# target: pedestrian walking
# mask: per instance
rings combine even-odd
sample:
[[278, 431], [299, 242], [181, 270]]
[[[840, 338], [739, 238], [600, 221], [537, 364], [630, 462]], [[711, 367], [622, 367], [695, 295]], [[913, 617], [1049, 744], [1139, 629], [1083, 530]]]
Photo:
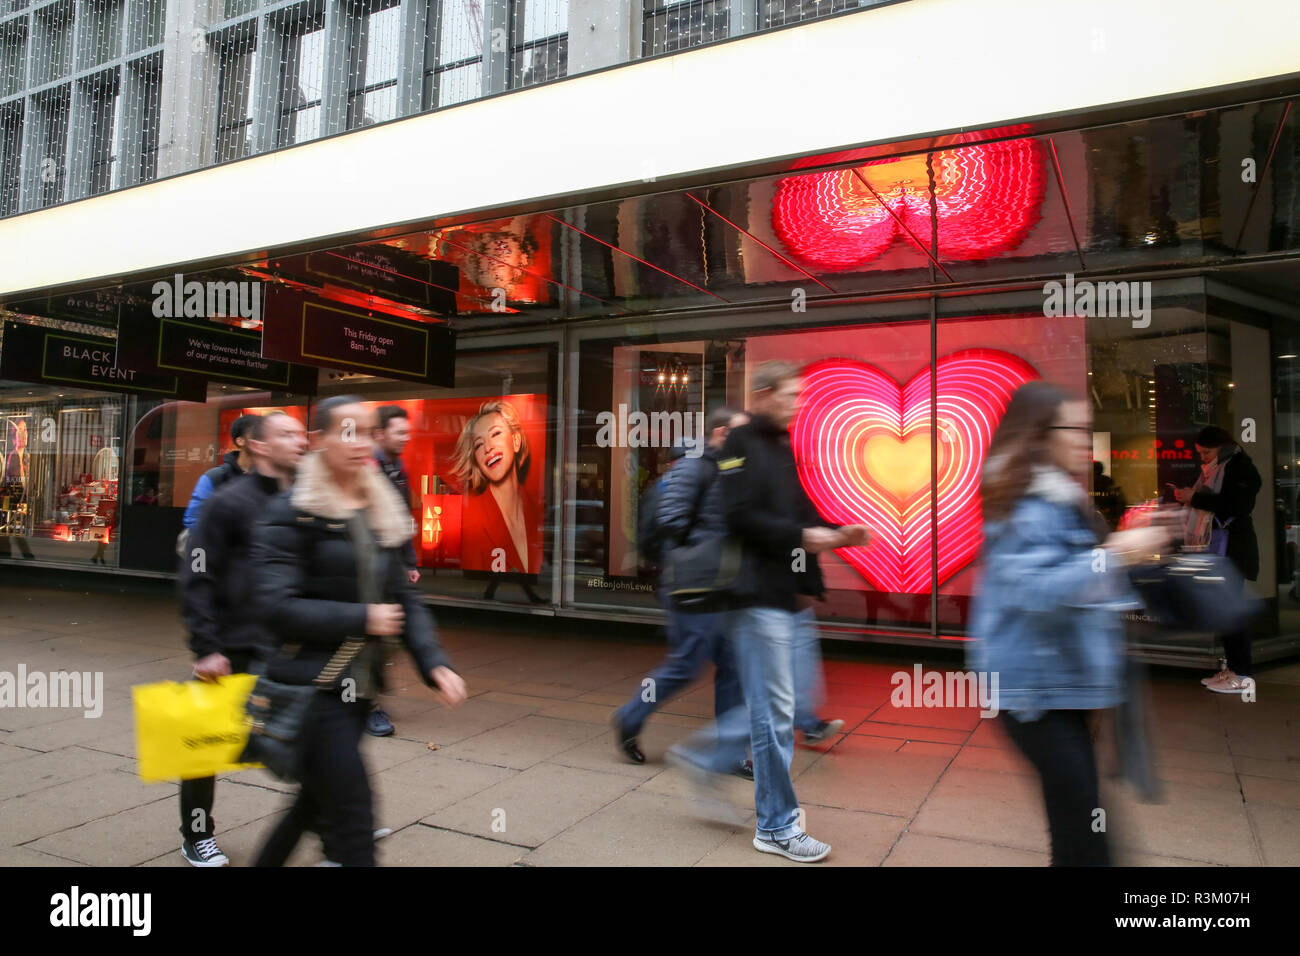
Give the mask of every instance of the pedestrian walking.
[[1095, 828], [1100, 801], [1096, 763], [1088, 722], [1090, 712], [1117, 706], [1124, 699], [1125, 643], [1121, 610], [1138, 606], [1125, 568], [1152, 560], [1173, 540], [1170, 528], [1158, 525], [1111, 533], [1094, 508], [1085, 486], [1091, 466], [1092, 437], [1089, 406], [1046, 381], [1023, 384], [1014, 394], [990, 445], [981, 485], [985, 521], [980, 584], [972, 601], [969, 664], [977, 673], [999, 675], [998, 718], [1009, 737], [1039, 773], [1048, 820], [1053, 866], [1108, 865], [1110, 857], [1104, 830]]
[[746, 742], [752, 747], [757, 821], [754, 848], [800, 862], [824, 860], [832, 848], [804, 833], [789, 769], [793, 755], [801, 613], [825, 593], [817, 555], [835, 548], [867, 545], [869, 534], [863, 525], [835, 527], [821, 519], [799, 482], [788, 430], [796, 410], [800, 386], [797, 367], [776, 360], [759, 366], [751, 380], [751, 422], [732, 430], [718, 459], [720, 490], [728, 529], [742, 550], [739, 577], [729, 597], [728, 636], [737, 664], [744, 704], [723, 715], [713, 726], [670, 750], [670, 757], [696, 776], [729, 771], [743, 755]]
[[[241, 439], [250, 458], [250, 472], [224, 483], [208, 500], [189, 540], [190, 550], [181, 563], [180, 586], [183, 616], [195, 658], [193, 673], [198, 680], [213, 681], [233, 673], [248, 672], [256, 656], [268, 648], [270, 637], [250, 608], [252, 582], [250, 574], [251, 531], [273, 497], [290, 486], [308, 444], [302, 424], [283, 412], [273, 412], [264, 417], [254, 417]], [[225, 866], [229, 860], [216, 844], [213, 812], [215, 777], [182, 780], [179, 792], [183, 857], [195, 867]]]
[[247, 447], [247, 432], [260, 416], [252, 414], [238, 416], [230, 427], [229, 433], [233, 448], [223, 458], [221, 463], [205, 472], [199, 479], [194, 488], [189, 502], [182, 519], [183, 526], [187, 529], [193, 528], [198, 522], [203, 504], [221, 485], [233, 478], [247, 473], [251, 467], [251, 456]]
[[[372, 466], [370, 436], [376, 417], [352, 396], [335, 396], [316, 405], [312, 437], [316, 448], [304, 457], [293, 491], [274, 500], [254, 534], [253, 561], [257, 610], [276, 647], [265, 672], [270, 681], [317, 686], [302, 732], [300, 790], [293, 806], [268, 837], [256, 865], [281, 865], [305, 828], [318, 830], [328, 862], [339, 865], [374, 865], [373, 797], [359, 747], [371, 701], [382, 690], [381, 638], [399, 635], [423, 680], [453, 707], [465, 698], [465, 685], [438, 643], [432, 619], [410, 581], [401, 551], [411, 534], [413, 520], [388, 481]], [[345, 644], [361, 647], [338, 673], [323, 673]]]
[[[1256, 581], [1259, 571], [1259, 549], [1252, 516], [1257, 496], [1262, 486], [1261, 476], [1250, 458], [1225, 429], [1209, 425], [1198, 433], [1195, 440], [1195, 449], [1202, 462], [1202, 472], [1193, 486], [1174, 489], [1176, 500], [1187, 507], [1185, 540], [1226, 556], [1247, 581]], [[1210, 691], [1240, 695], [1253, 685], [1250, 629], [1244, 628], [1221, 636], [1225, 659], [1219, 672], [1200, 681]]]
[[[631, 763], [646, 762], [637, 738], [649, 716], [665, 701], [697, 679], [708, 661], [714, 664], [714, 706], [717, 717], [742, 704], [733, 658], [726, 639], [726, 608], [717, 607], [691, 612], [677, 608], [660, 583], [655, 592], [668, 618], [669, 653], [612, 718], [618, 749]], [[680, 445], [673, 450], [680, 455], [665, 474], [647, 504], [653, 508], [654, 528], [646, 532], [660, 541], [660, 552], [682, 545], [696, 545], [728, 534], [718, 481], [717, 456], [731, 428], [749, 420], [745, 413], [721, 406], [709, 413], [707, 445], [697, 457], [687, 457]], [[743, 758], [734, 769], [752, 780], [752, 764]], [[660, 565], [662, 553], [651, 557]]]
[[[377, 409], [377, 427], [373, 430], [374, 457], [382, 473], [389, 479], [403, 504], [409, 511], [411, 499], [409, 478], [400, 458], [410, 439], [410, 425], [406, 411], [399, 406], [387, 405]], [[374, 736], [390, 736], [396, 731], [389, 715], [376, 703], [367, 718], [367, 732]], [[413, 538], [408, 538], [401, 551], [410, 584], [418, 583], [420, 576]]]

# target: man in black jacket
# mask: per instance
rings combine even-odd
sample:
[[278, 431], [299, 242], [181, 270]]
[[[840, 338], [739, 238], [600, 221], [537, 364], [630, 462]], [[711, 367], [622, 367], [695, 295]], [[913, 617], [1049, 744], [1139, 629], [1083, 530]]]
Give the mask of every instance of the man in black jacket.
[[[286, 413], [273, 412], [264, 417], [256, 417], [244, 436], [251, 459], [250, 472], [225, 483], [207, 500], [189, 542], [189, 550], [181, 570], [182, 611], [195, 659], [194, 676], [211, 682], [231, 673], [247, 672], [256, 654], [270, 643], [267, 633], [250, 612], [251, 585], [249, 557], [252, 529], [272, 497], [290, 485], [307, 445], [303, 426]], [[193, 866], [208, 867], [225, 865], [228, 861], [215, 842], [212, 813], [215, 777], [183, 780], [180, 787], [182, 854]]]
[[[667, 656], [612, 718], [618, 749], [630, 762], [645, 763], [637, 738], [646, 719], [664, 701], [695, 680], [708, 660], [715, 664], [714, 693], [715, 713], [718, 717], [742, 703], [732, 657], [726, 641], [725, 614], [720, 607], [692, 614], [676, 609], [668, 596], [659, 590], [660, 601], [668, 617], [667, 631], [670, 648]], [[709, 414], [709, 441], [702, 453], [694, 457], [680, 456], [663, 478], [655, 505], [656, 531], [666, 550], [684, 543], [692, 545], [727, 534], [717, 478], [717, 456], [731, 428], [747, 421], [746, 414], [721, 406]], [[742, 762], [736, 766], [746, 776], [747, 762]]]
[[743, 545], [741, 571], [731, 596], [728, 626], [746, 707], [734, 709], [701, 735], [674, 748], [669, 754], [694, 774], [725, 772], [747, 737], [753, 752], [757, 822], [754, 848], [802, 863], [824, 860], [831, 848], [804, 833], [789, 770], [793, 753], [798, 648], [806, 629], [813, 626], [811, 602], [825, 594], [816, 554], [836, 548], [867, 545], [869, 534], [863, 525], [834, 528], [820, 518], [799, 482], [788, 431], [796, 410], [800, 387], [797, 368], [785, 362], [766, 362], [756, 370], [751, 381], [753, 421], [732, 431], [719, 458], [720, 485], [728, 529]]
[[[409, 478], [401, 460], [401, 455], [410, 439], [410, 426], [406, 411], [399, 406], [387, 405], [377, 409], [377, 426], [372, 433], [375, 449], [374, 457], [380, 469], [392, 484], [402, 502], [409, 508], [411, 499]], [[367, 718], [367, 732], [374, 736], [388, 736], [395, 733], [395, 728], [388, 714], [376, 704]], [[410, 582], [415, 585], [419, 580], [418, 562], [413, 539], [408, 538], [403, 549], [403, 557]]]

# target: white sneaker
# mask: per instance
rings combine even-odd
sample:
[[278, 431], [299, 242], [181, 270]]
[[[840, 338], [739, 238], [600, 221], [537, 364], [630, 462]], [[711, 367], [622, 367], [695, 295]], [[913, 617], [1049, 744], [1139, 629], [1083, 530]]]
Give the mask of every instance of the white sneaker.
[[782, 841], [768, 839], [755, 836], [753, 845], [758, 851], [780, 855], [795, 862], [811, 863], [823, 860], [831, 851], [831, 846], [816, 840], [805, 833], [799, 833], [788, 840]]
[[1230, 672], [1226, 677], [1206, 685], [1211, 692], [1242, 695], [1246, 690], [1254, 688], [1254, 680], [1249, 677], [1240, 677]]
[[383, 827], [373, 831], [373, 840], [378, 841], [387, 837], [393, 833], [392, 828]]

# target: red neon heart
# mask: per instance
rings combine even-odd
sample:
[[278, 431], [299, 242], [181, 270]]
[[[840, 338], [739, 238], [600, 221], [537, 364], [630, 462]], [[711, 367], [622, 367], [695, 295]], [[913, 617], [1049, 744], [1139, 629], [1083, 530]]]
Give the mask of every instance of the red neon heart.
[[[801, 407], [790, 429], [800, 481], [823, 517], [840, 524], [867, 524], [873, 531], [873, 542], [865, 548], [841, 548], [838, 553], [878, 590], [893, 593], [928, 593], [935, 584], [931, 556], [931, 483], [928, 472], [919, 483], [916, 477], [915, 443], [922, 442], [928, 460], [931, 446], [930, 369], [920, 372], [902, 387], [877, 367], [846, 359], [828, 359], [806, 367], [802, 383]], [[942, 357], [937, 360], [938, 473], [938, 583], [942, 583], [975, 558], [981, 539], [981, 507], [978, 493], [979, 477], [991, 436], [1017, 387], [1040, 376], [1029, 364], [1008, 352], [971, 348]]]

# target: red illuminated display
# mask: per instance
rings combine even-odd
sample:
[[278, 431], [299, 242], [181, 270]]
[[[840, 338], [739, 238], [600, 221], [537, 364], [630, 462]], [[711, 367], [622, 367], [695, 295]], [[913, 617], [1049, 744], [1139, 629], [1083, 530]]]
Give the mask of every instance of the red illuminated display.
[[[900, 388], [893, 378], [873, 366], [846, 359], [831, 359], [809, 365], [804, 373], [800, 410], [790, 428], [800, 481], [824, 517], [839, 524], [866, 523], [874, 532], [873, 542], [865, 548], [845, 548], [837, 552], [880, 592], [925, 593], [934, 588], [931, 548], [931, 374], [928, 368]], [[1024, 360], [997, 350], [970, 349], [937, 360], [938, 498], [938, 584], [973, 560], [981, 540], [980, 472], [991, 437], [1017, 386], [1040, 377]]]
[[1034, 139], [1025, 138], [931, 152], [927, 154], [870, 161], [858, 167], [787, 177], [779, 183], [773, 205], [773, 225], [778, 237], [795, 257], [816, 270], [833, 271], [859, 270], [883, 254], [896, 239], [908, 242], [903, 226], [927, 248], [931, 240], [931, 175], [938, 234], [938, 258], [951, 262], [994, 257], [1017, 247], [1038, 219], [1046, 184], [1044, 148]]

